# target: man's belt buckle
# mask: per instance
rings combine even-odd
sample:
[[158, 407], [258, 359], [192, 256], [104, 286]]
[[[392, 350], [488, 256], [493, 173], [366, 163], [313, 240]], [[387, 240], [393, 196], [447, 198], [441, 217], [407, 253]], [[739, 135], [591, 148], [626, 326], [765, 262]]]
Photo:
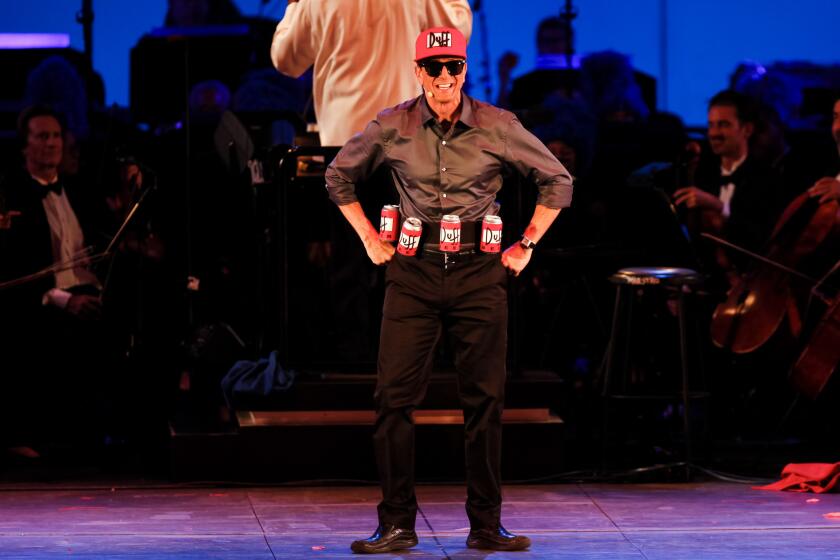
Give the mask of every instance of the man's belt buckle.
[[444, 266], [451, 266], [465, 261], [475, 255], [475, 251], [462, 251], [460, 252], [444, 252], [443, 254]]

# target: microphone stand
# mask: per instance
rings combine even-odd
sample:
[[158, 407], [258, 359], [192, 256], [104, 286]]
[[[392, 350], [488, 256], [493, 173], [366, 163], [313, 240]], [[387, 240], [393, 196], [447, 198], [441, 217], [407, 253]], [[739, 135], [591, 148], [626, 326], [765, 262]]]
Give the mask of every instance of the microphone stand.
[[567, 68], [573, 68], [574, 51], [573, 38], [573, 31], [572, 22], [578, 15], [574, 8], [572, 0], [565, 0], [565, 4], [560, 14], [560, 18], [563, 22], [565, 26], [566, 38], [566, 45], [565, 52]]
[[88, 70], [92, 73], [93, 65], [92, 61], [93, 51], [93, 23], [94, 19], [93, 4], [93, 0], [82, 0], [82, 6], [80, 10], [76, 15], [76, 21], [83, 26], [84, 55], [88, 66]]

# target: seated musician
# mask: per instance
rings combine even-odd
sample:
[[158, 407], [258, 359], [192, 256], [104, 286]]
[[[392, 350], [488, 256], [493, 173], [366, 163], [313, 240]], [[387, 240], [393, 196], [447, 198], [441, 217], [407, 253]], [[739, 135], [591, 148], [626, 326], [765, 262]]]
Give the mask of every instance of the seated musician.
[[820, 203], [824, 203], [833, 200], [840, 201], [840, 98], [835, 100], [833, 108], [832, 133], [837, 149], [832, 162], [827, 167], [825, 176], [816, 181], [808, 190], [810, 196], [814, 198], [818, 198]]
[[[713, 230], [731, 242], [750, 250], [758, 251], [767, 240], [782, 209], [779, 180], [774, 173], [750, 154], [750, 140], [756, 124], [756, 112], [750, 99], [736, 92], [726, 90], [716, 94], [710, 102], [708, 110], [708, 140], [714, 156], [697, 168], [696, 184], [678, 189], [674, 194], [675, 205], [701, 212], [704, 216], [703, 229]], [[731, 266], [719, 260], [721, 266]]]
[[97, 323], [101, 316], [100, 282], [86, 265], [86, 236], [81, 226], [88, 222], [77, 192], [64, 183], [59, 172], [63, 154], [64, 128], [58, 115], [48, 106], [32, 106], [22, 113], [18, 121], [18, 136], [24, 160], [22, 167], [7, 174], [0, 184], [1, 214], [0, 247], [3, 263], [0, 283], [19, 279], [61, 263], [61, 269], [0, 291], [3, 318], [0, 337], [4, 359], [4, 390], [2, 438], [7, 449], [13, 454], [33, 458], [39, 453], [30, 446], [37, 440], [52, 439], [56, 427], [70, 428], [92, 409], [84, 405], [95, 373], [96, 352], [90, 353], [90, 345], [103, 343], [88, 326]]

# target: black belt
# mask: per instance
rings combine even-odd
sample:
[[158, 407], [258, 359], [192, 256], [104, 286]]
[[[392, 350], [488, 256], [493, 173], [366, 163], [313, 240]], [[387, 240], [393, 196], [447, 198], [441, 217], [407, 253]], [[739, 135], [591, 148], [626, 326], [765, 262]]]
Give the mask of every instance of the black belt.
[[410, 258], [416, 258], [421, 260], [434, 262], [442, 266], [448, 266], [469, 261], [480, 256], [488, 256], [492, 254], [472, 249], [466, 250], [462, 250], [458, 252], [445, 252], [425, 247], [421, 247], [418, 251], [415, 257], [407, 257]]

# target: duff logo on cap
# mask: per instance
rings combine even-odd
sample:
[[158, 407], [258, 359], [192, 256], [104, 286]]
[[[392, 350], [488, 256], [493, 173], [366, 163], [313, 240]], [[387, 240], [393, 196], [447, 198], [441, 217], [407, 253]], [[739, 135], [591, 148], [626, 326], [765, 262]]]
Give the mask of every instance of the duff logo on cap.
[[450, 32], [446, 31], [446, 32], [429, 33], [427, 37], [427, 48], [446, 47], [452, 47], [452, 37]]

